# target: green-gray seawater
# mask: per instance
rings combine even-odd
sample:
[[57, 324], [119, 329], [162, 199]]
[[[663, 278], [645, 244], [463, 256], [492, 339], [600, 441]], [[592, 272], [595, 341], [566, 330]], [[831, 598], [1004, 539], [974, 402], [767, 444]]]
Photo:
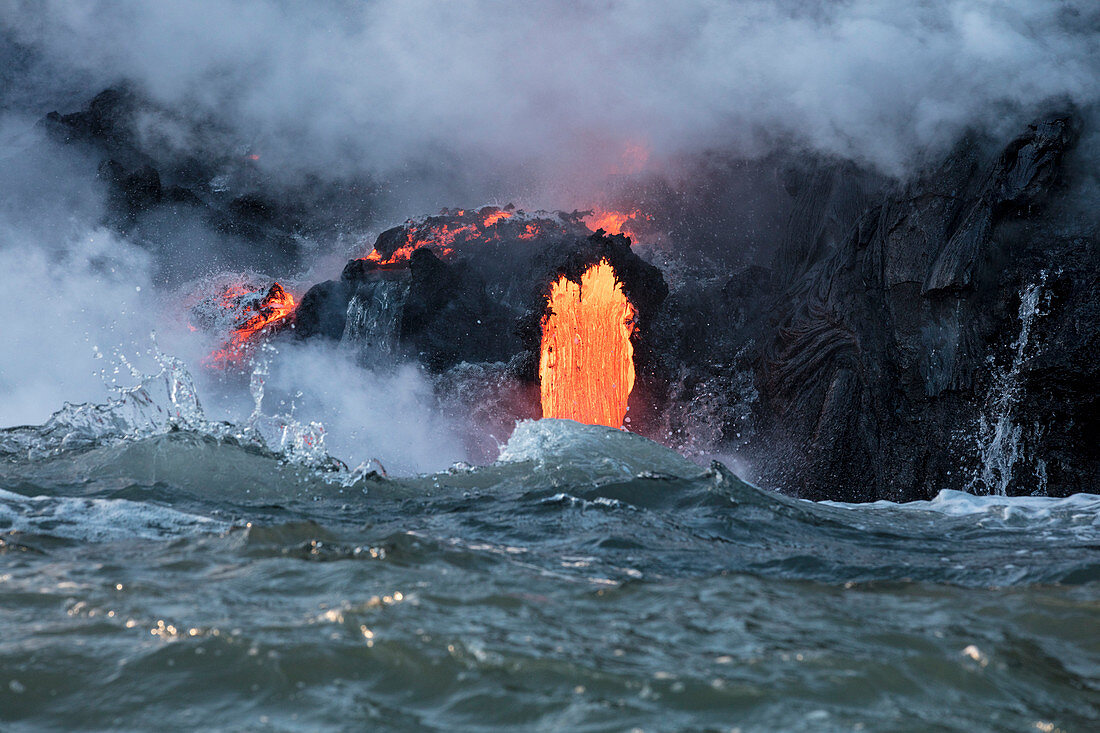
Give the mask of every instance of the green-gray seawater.
[[498, 464], [401, 480], [370, 475], [342, 483], [238, 441], [187, 430], [31, 455], [14, 449], [0, 460], [0, 730], [631, 730], [1087, 731], [1100, 727], [1100, 496], [1011, 499], [946, 492], [930, 503], [847, 506], [805, 502], [751, 487], [719, 464], [703, 468], [652, 442], [619, 431], [555, 421], [521, 424]]

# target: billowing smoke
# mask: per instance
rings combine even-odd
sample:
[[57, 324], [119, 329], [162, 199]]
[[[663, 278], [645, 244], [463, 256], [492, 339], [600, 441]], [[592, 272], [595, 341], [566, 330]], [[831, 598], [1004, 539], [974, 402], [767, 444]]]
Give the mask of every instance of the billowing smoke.
[[[256, 153], [255, 166], [271, 179], [287, 182], [359, 178], [374, 181], [389, 224], [443, 206], [514, 200], [527, 207], [580, 207], [616, 173], [661, 172], [669, 162], [703, 158], [710, 150], [751, 159], [791, 151], [850, 160], [885, 176], [903, 176], [947, 149], [968, 129], [1003, 137], [1051, 103], [1095, 107], [1100, 91], [1100, 7], [1092, 0], [968, 0], [724, 1], [588, 0], [538, 3], [339, 0], [305, 3], [229, 0], [180, 3], [13, 0], [0, 4], [0, 286], [8, 303], [0, 362], [0, 424], [41, 420], [63, 400], [92, 399], [100, 388], [95, 353], [141, 342], [156, 327], [179, 353], [197, 359], [203, 345], [163, 320], [164, 285], [216, 271], [219, 254], [241, 244], [190, 219], [165, 228], [154, 250], [104, 226], [105, 185], [78, 148], [54, 144], [35, 123], [49, 110], [74, 111], [102, 89], [128, 84], [169, 114], [140, 120], [139, 131], [166, 152], [185, 156], [212, 146]], [[396, 390], [409, 413], [433, 419], [415, 377], [406, 375], [375, 386]], [[299, 364], [349, 380], [346, 364], [304, 351]], [[382, 421], [386, 412], [365, 392], [353, 394], [365, 419]], [[323, 246], [311, 252], [313, 262], [342, 262], [348, 253]], [[323, 394], [315, 399], [320, 416], [336, 414], [339, 398]], [[438, 456], [453, 459], [458, 441], [440, 432]], [[428, 466], [424, 451], [413, 451], [405, 462], [410, 469]], [[396, 443], [422, 443], [412, 422]]]
[[1012, 131], [1039, 104], [1058, 97], [1091, 104], [1100, 90], [1100, 7], [1089, 0], [928, 0], [911, 4], [882, 0], [664, 3], [651, 0], [593, 0], [541, 3], [340, 0], [299, 4], [267, 1], [213, 0], [195, 3], [95, 2], [17, 2], [0, 9], [0, 20], [15, 40], [41, 58], [42, 69], [101, 88], [124, 79], [135, 82], [166, 106], [216, 121], [263, 153], [262, 166], [333, 174], [369, 170], [393, 178], [441, 167], [440, 161], [461, 162], [459, 185], [486, 187], [504, 176], [508, 186], [583, 178], [637, 165], [640, 150], [654, 160], [711, 147], [761, 154], [777, 146], [799, 146], [873, 165], [898, 174], [930, 151], [943, 150], [971, 125]]

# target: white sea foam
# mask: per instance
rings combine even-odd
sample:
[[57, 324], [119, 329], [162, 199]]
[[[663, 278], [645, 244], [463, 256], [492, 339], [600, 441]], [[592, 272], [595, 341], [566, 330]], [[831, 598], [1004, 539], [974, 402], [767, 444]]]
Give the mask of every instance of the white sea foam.
[[158, 505], [121, 499], [104, 499], [73, 497], [25, 496], [0, 489], [0, 527], [5, 531], [18, 531], [89, 542], [108, 542], [137, 539], [156, 540], [202, 533], [218, 533], [229, 529], [229, 524], [202, 516], [182, 512]]
[[622, 509], [630, 506], [617, 499], [598, 496], [591, 501], [568, 494], [569, 493], [560, 492], [542, 500], [540, 503], [545, 504], [557, 505], [557, 504], [584, 509], [595, 507], [607, 509]]
[[955, 490], [943, 490], [931, 500], [899, 503], [884, 500], [870, 503], [819, 502], [827, 505], [851, 509], [861, 509], [874, 508], [934, 512], [948, 516], [993, 515], [1004, 519], [1017, 518], [1035, 521], [1058, 517], [1066, 517], [1085, 520], [1094, 527], [1100, 528], [1100, 494], [1077, 494], [1061, 498], [1030, 496], [977, 495]]

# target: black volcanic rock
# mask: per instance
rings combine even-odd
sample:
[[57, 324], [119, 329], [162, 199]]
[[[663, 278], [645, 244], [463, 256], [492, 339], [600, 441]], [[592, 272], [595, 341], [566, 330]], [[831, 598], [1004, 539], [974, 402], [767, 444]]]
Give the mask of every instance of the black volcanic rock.
[[517, 349], [518, 341], [512, 333], [512, 322], [508, 309], [488, 298], [484, 282], [478, 271], [465, 262], [452, 264], [441, 260], [427, 248], [415, 251], [410, 260], [410, 283], [400, 321], [401, 337], [419, 361], [432, 371], [440, 372], [462, 363], [507, 361]]
[[[491, 362], [507, 360], [518, 347], [517, 339], [510, 334], [511, 322], [507, 311], [489, 299], [479, 273], [462, 262], [450, 263], [442, 261], [427, 247], [414, 252], [410, 260], [398, 266], [385, 266], [363, 259], [349, 261], [339, 280], [318, 284], [308, 291], [298, 307], [296, 335], [300, 338], [321, 337], [336, 340], [345, 339], [349, 309], [356, 297], [368, 312], [395, 306], [396, 312], [391, 325], [393, 337], [400, 346], [401, 356], [415, 359], [433, 372], [443, 371], [461, 362]], [[376, 318], [378, 314], [367, 312], [363, 317]]]
[[749, 266], [732, 273], [678, 283], [662, 306], [652, 328], [651, 348], [657, 363], [654, 399], [662, 404], [662, 415], [653, 430], [654, 436], [688, 451], [709, 451], [719, 442], [740, 448], [753, 429], [751, 406], [757, 394], [754, 377], [768, 325], [769, 305], [774, 300], [775, 278], [771, 270], [758, 266]]
[[990, 240], [992, 228], [1000, 221], [1039, 205], [1058, 180], [1063, 156], [1076, 140], [1078, 134], [1072, 117], [1065, 116], [1052, 118], [1031, 127], [1028, 132], [1015, 140], [1004, 150], [996, 164], [987, 172], [978, 195], [953, 213], [961, 220], [937, 255], [924, 280], [922, 295], [938, 290], [961, 289], [970, 286], [976, 261]]
[[295, 335], [302, 339], [315, 338], [340, 339], [345, 329], [348, 304], [355, 290], [345, 281], [334, 281], [330, 280], [312, 286], [301, 299], [295, 311]]
[[795, 161], [783, 172], [789, 221], [768, 268], [741, 264], [729, 257], [733, 272], [703, 265], [678, 273], [652, 327], [659, 419], [648, 434], [685, 450], [736, 450], [761, 484], [809, 498], [857, 501], [927, 499], [946, 488], [1015, 494], [1093, 492], [1100, 465], [1097, 448], [1100, 347], [1100, 243], [1095, 203], [1089, 203], [1088, 160], [1076, 151], [1080, 123], [1072, 115], [1054, 114], [1027, 128], [1022, 135], [998, 148], [987, 139], [965, 139], [943, 162], [906, 184], [892, 184], [849, 163]]
[[[1062, 494], [1095, 489], [1096, 457], [1083, 429], [1096, 422], [1080, 404], [1095, 404], [1096, 345], [1059, 343], [1069, 333], [1095, 333], [1100, 326], [1089, 290], [1098, 277], [1095, 230], [1066, 239], [1063, 213], [1048, 204], [1057, 194], [1078, 132], [1071, 116], [1053, 116], [1031, 127], [989, 161], [976, 143], [963, 144], [943, 165], [865, 212], [840, 246], [823, 253], [780, 295], [762, 356], [757, 417], [763, 430], [756, 449], [766, 458], [767, 483], [797, 490], [803, 497], [856, 500], [929, 498], [943, 488], [960, 488], [965, 476], [977, 477], [970, 489], [1026, 494], [1040, 489]], [[996, 456], [993, 436], [998, 422], [1002, 431], [1021, 431], [1018, 446], [1028, 457]], [[1045, 354], [1052, 386], [1031, 390], [1033, 363]], [[1030, 292], [1047, 305], [1021, 308], [1021, 295]], [[1059, 438], [1027, 441], [1028, 431]], [[1060, 268], [1061, 274], [1056, 293], [1049, 276]], [[1048, 480], [1052, 470], [1058, 471], [1058, 486]], [[990, 474], [988, 462], [1004, 464]]]
[[135, 119], [140, 103], [135, 93], [127, 87], [106, 89], [95, 96], [82, 110], [64, 115], [54, 111], [47, 114], [43, 122], [48, 132], [65, 142], [80, 142], [94, 145], [102, 149], [108, 157], [127, 169], [132, 169], [153, 163], [152, 159], [141, 151], [136, 134]]

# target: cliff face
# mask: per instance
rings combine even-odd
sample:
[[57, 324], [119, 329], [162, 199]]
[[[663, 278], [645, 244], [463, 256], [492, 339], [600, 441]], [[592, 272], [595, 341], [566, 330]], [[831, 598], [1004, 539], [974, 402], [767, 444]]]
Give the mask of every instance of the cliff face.
[[[538, 342], [548, 283], [608, 257], [638, 311], [631, 429], [685, 450], [733, 450], [745, 459], [754, 481], [815, 500], [927, 499], [945, 488], [1013, 494], [1095, 492], [1100, 465], [1095, 435], [1100, 434], [1100, 239], [1095, 172], [1086, 177], [1077, 116], [1049, 115], [1006, 144], [964, 140], [944, 161], [906, 184], [893, 184], [850, 163], [774, 158], [724, 167], [699, 165], [688, 187], [649, 186], [636, 197], [671, 244], [669, 251], [631, 246], [621, 237], [590, 237], [579, 212], [529, 215], [514, 209], [451, 210], [415, 223], [418, 232], [438, 230], [450, 238], [442, 259], [418, 249], [396, 270], [362, 259], [306, 293], [296, 313], [297, 336], [352, 342], [368, 367], [391, 358], [415, 359], [434, 375], [442, 402], [463, 391], [479, 395], [456, 409], [490, 411], [503, 436], [515, 418], [537, 415], [530, 388], [538, 379]], [[110, 204], [107, 222], [151, 248], [173, 282], [210, 266], [177, 233], [195, 218], [219, 234], [217, 256], [223, 265], [295, 270], [302, 262], [301, 242], [327, 246], [365, 228], [373, 193], [364, 182], [279, 187], [255, 166], [255, 155], [213, 144], [183, 153], [137, 134], [137, 120], [157, 110], [126, 90], [103, 92], [79, 113], [49, 115], [42, 123], [57, 137], [98, 152]], [[412, 240], [411, 222], [382, 233], [375, 244], [379, 260], [391, 259]], [[667, 256], [663, 273], [643, 259]]]
[[[773, 318], [760, 334], [756, 444], [768, 483], [795, 489], [804, 497], [857, 500], [926, 498], [945, 488], [1014, 493], [1095, 491], [1097, 471], [1097, 370], [1100, 363], [1097, 232], [1068, 213], [1064, 204], [1072, 185], [1064, 166], [1078, 136], [1070, 116], [1055, 116], [1033, 125], [992, 160], [984, 160], [977, 145], [962, 145], [940, 167], [867, 209], [836, 247], [805, 246], [832, 226], [833, 206], [806, 207], [791, 223], [802, 253], [780, 252], [788, 285], [777, 295]], [[859, 201], [859, 180], [852, 181], [816, 190], [828, 200]]]

